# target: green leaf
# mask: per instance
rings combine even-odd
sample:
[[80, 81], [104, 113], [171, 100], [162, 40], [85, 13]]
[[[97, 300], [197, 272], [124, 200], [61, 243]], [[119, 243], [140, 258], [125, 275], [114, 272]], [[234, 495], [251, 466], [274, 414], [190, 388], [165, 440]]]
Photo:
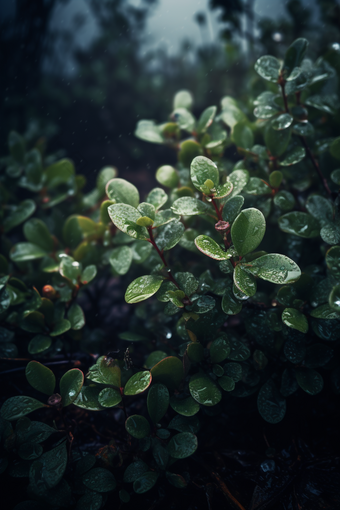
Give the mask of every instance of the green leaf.
[[282, 211], [289, 211], [294, 208], [295, 204], [295, 199], [293, 195], [289, 192], [285, 190], [283, 190], [276, 193], [273, 200], [274, 204], [282, 209]]
[[236, 101], [230, 96], [225, 96], [227, 97], [222, 98], [221, 102], [222, 110], [220, 116], [224, 123], [228, 125], [232, 129], [238, 122], [242, 122], [246, 120], [246, 116], [240, 109], [237, 105]]
[[185, 108], [189, 110], [192, 108], [193, 104], [193, 98], [192, 94], [188, 91], [186, 90], [181, 90], [176, 93], [174, 97], [173, 106], [174, 109], [179, 108]]
[[327, 266], [330, 271], [336, 278], [340, 278], [340, 249], [339, 245], [334, 247], [330, 248], [327, 252], [325, 257]]
[[297, 123], [293, 125], [293, 133], [302, 136], [306, 137], [307, 136], [313, 136], [315, 131], [313, 125], [309, 122], [305, 120], [302, 121]]
[[235, 268], [233, 277], [235, 286], [243, 293], [248, 296], [252, 296], [256, 293], [257, 287], [256, 281], [255, 277], [251, 274], [247, 273], [243, 264], [238, 264]]
[[193, 140], [184, 140], [180, 145], [180, 150], [178, 156], [180, 163], [186, 168], [190, 168], [191, 162], [196, 156], [200, 156], [203, 152], [201, 145], [197, 142]]
[[189, 296], [194, 293], [197, 289], [198, 285], [198, 281], [197, 280], [192, 273], [186, 272], [179, 272], [175, 274], [175, 277], [179, 285], [180, 289], [184, 291], [187, 296]]
[[278, 220], [279, 228], [284, 232], [305, 238], [309, 238], [318, 237], [320, 230], [320, 226], [318, 221], [314, 217], [307, 213], [297, 211], [293, 211], [281, 216]]
[[109, 215], [112, 221], [117, 228], [123, 232], [136, 239], [140, 239], [145, 240], [149, 238], [148, 233], [145, 227], [139, 226], [135, 222], [142, 217], [138, 210], [131, 206], [126, 204], [114, 204], [109, 207], [108, 210]]
[[231, 377], [227, 376], [221, 376], [223, 377], [219, 377], [218, 382], [224, 391], [233, 391], [235, 387], [235, 382]]
[[139, 202], [139, 193], [137, 189], [134, 185], [127, 181], [123, 179], [119, 178], [114, 178], [107, 183], [106, 188], [106, 193], [110, 200], [115, 200], [116, 203], [120, 203], [127, 204], [137, 209]]
[[42, 221], [36, 218], [32, 218], [25, 223], [23, 228], [23, 232], [27, 241], [38, 246], [44, 250], [48, 252], [52, 251], [54, 246], [54, 242], [52, 237], [46, 224]]
[[34, 201], [30, 199], [25, 199], [27, 200], [22, 201], [19, 205], [14, 207], [9, 214], [3, 221], [3, 229], [4, 233], [9, 232], [13, 228], [19, 225], [29, 218], [34, 212], [36, 208], [36, 205]]
[[266, 182], [259, 178], [255, 177], [251, 177], [248, 182], [244, 189], [244, 192], [251, 195], [270, 195], [272, 194], [272, 190], [268, 184]]
[[82, 272], [82, 265], [71, 257], [67, 256], [62, 257], [59, 269], [60, 274], [70, 281], [73, 285], [77, 285], [80, 279], [80, 276]]
[[328, 303], [318, 307], [311, 311], [310, 315], [313, 317], [321, 319], [325, 319], [329, 320], [340, 319], [340, 314], [330, 307]]
[[137, 333], [127, 331], [127, 332], [120, 333], [119, 335], [118, 335], [120, 339], [132, 342], [136, 342], [143, 341], [147, 340], [147, 337], [144, 336]]
[[214, 363], [218, 363], [222, 361], [228, 357], [230, 353], [231, 349], [229, 344], [227, 340], [224, 336], [221, 336], [213, 341], [211, 344], [209, 352], [211, 360]]
[[147, 472], [149, 468], [148, 467], [146, 463], [141, 460], [136, 460], [136, 461], [130, 464], [126, 469], [124, 473], [124, 478], [123, 478], [125, 483], [132, 483], [142, 475]]
[[84, 381], [84, 376], [82, 371], [76, 368], [75, 368], [66, 372], [62, 377], [60, 381], [60, 393], [62, 400], [63, 408], [71, 404], [75, 401], [79, 394], [83, 385]]
[[231, 224], [235, 219], [239, 213], [244, 203], [244, 197], [240, 196], [235, 196], [231, 198], [230, 198], [224, 206], [223, 208], [222, 215], [223, 220], [230, 223]]
[[169, 392], [167, 387], [159, 383], [152, 386], [149, 390], [147, 400], [147, 406], [149, 415], [153, 423], [157, 424], [162, 419], [166, 412], [168, 408], [169, 404]]
[[[159, 188], [153, 188], [155, 189], [151, 190], [147, 196], [146, 201], [147, 203], [152, 205], [155, 209], [156, 210], [160, 209], [167, 201], [168, 200], [168, 196], [163, 189]], [[154, 216], [150, 216], [150, 214], [146, 214], [149, 216], [154, 220]]]
[[92, 493], [89, 493], [85, 494], [79, 499], [77, 503], [76, 510], [99, 510], [102, 506], [103, 497], [100, 494]]
[[301, 275], [301, 271], [298, 265], [292, 260], [285, 255], [277, 254], [269, 254], [260, 257], [250, 262], [242, 265], [248, 270], [252, 272], [252, 274], [270, 282], [278, 284], [283, 284], [292, 283], [298, 280]]
[[198, 413], [200, 407], [197, 401], [190, 396], [183, 398], [177, 398], [174, 394], [170, 400], [170, 404], [173, 410], [179, 414], [183, 416], [191, 417]]
[[157, 143], [163, 143], [164, 141], [159, 127], [155, 125], [154, 121], [144, 120], [138, 121], [137, 127], [135, 133], [134, 133], [136, 137], [148, 142]]
[[253, 112], [254, 116], [260, 119], [269, 119], [271, 118], [278, 113], [278, 108], [275, 107], [268, 104], [261, 104], [257, 106], [256, 107]]
[[78, 330], [84, 327], [85, 323], [85, 318], [84, 313], [81, 307], [77, 303], [73, 303], [70, 308], [69, 308], [67, 317], [71, 325], [71, 329]]
[[198, 249], [203, 253], [213, 259], [221, 261], [222, 260], [227, 260], [231, 258], [231, 254], [223, 250], [213, 239], [208, 236], [204, 235], [199, 235], [195, 240], [195, 244]]
[[[200, 191], [206, 194], [211, 194], [211, 193], [210, 189], [213, 188], [217, 187], [219, 183], [219, 172], [217, 167], [215, 163], [209, 159], [203, 156], [198, 156], [191, 162], [190, 174], [191, 180], [194, 186]], [[211, 188], [208, 188], [206, 182], [209, 181], [212, 183]]]
[[148, 422], [145, 417], [138, 415], [133, 415], [128, 417], [125, 423], [125, 427], [128, 433], [133, 437], [137, 439], [141, 439], [149, 435], [150, 431], [150, 426]]
[[10, 398], [6, 400], [2, 406], [1, 411], [1, 417], [5, 420], [11, 421], [16, 420], [23, 417], [37, 409], [44, 407], [47, 407], [43, 403], [33, 398], [25, 396], [16, 396]]
[[272, 120], [271, 125], [272, 128], [279, 131], [287, 128], [290, 127], [293, 121], [293, 117], [289, 114], [288, 113], [284, 113], [279, 115]]
[[270, 55], [266, 55], [259, 58], [256, 62], [254, 67], [256, 71], [260, 76], [266, 80], [274, 83], [278, 83], [279, 74], [281, 66], [279, 60], [274, 57]]
[[330, 307], [336, 311], [336, 312], [340, 313], [340, 284], [337, 284], [332, 290], [329, 296], [329, 303]]
[[133, 375], [127, 382], [124, 388], [124, 395], [135, 395], [145, 391], [150, 385], [152, 380], [152, 372], [148, 371], [141, 371]]
[[158, 276], [150, 275], [146, 275], [138, 278], [131, 282], [128, 287], [125, 294], [125, 299], [127, 303], [136, 303], [147, 299], [156, 293], [160, 287], [163, 281], [162, 277]]
[[217, 109], [216, 106], [210, 106], [204, 110], [199, 119], [197, 125], [197, 134], [201, 134], [205, 133], [208, 128], [212, 123], [216, 114]]
[[231, 197], [233, 197], [241, 192], [248, 182], [249, 180], [249, 174], [248, 170], [240, 169], [236, 169], [238, 170], [235, 170], [229, 174], [228, 179], [233, 185], [233, 189], [231, 195], [231, 196], [228, 201], [228, 204], [231, 200]]
[[174, 167], [173, 167], [169, 165], [163, 165], [157, 169], [156, 176], [155, 176], [157, 181], [162, 185], [170, 188], [174, 188], [178, 185], [179, 179], [179, 177]]
[[300, 162], [305, 157], [306, 153], [304, 147], [301, 147], [297, 146], [287, 150], [289, 151], [287, 151], [280, 159], [279, 164], [282, 166], [291, 166]]
[[283, 65], [283, 70], [285, 77], [289, 77], [294, 69], [300, 66], [301, 64], [309, 44], [307, 40], [303, 38], [298, 38], [292, 43], [286, 52]]
[[156, 243], [160, 251], [166, 251], [172, 249], [180, 240], [185, 230], [183, 223], [179, 222], [172, 222], [165, 225], [160, 231], [156, 239]]
[[28, 352], [33, 355], [42, 353], [43, 352], [50, 348], [50, 347], [52, 343], [52, 339], [48, 336], [41, 335], [37, 335], [31, 339], [28, 345]]
[[176, 459], [181, 459], [186, 458], [194, 454], [198, 446], [197, 437], [193, 434], [189, 432], [182, 432], [172, 437], [167, 447], [168, 452], [170, 456]]
[[289, 327], [297, 330], [303, 333], [307, 333], [308, 329], [308, 321], [305, 315], [299, 311], [295, 309], [291, 308], [286, 308], [282, 314], [282, 321]]
[[264, 236], [266, 225], [265, 219], [261, 211], [254, 208], [250, 208], [244, 210], [238, 215], [231, 228], [231, 233], [232, 241], [239, 255], [243, 256], [257, 248]]
[[330, 152], [333, 157], [339, 160], [340, 158], [340, 137], [337, 137], [332, 143], [330, 147]]
[[173, 473], [166, 471], [166, 477], [170, 484], [178, 488], [183, 488], [187, 487], [187, 482], [184, 477], [178, 474]]
[[172, 211], [176, 214], [189, 216], [193, 215], [208, 214], [211, 210], [208, 204], [196, 198], [192, 197], [181, 197], [175, 201], [171, 207]]
[[237, 147], [240, 147], [245, 149], [249, 149], [253, 146], [254, 142], [254, 138], [253, 133], [249, 126], [243, 122], [241, 122], [234, 125], [232, 132], [232, 137]]
[[97, 267], [94, 265], [89, 265], [82, 271], [81, 275], [80, 280], [83, 284], [87, 284], [94, 279], [97, 273]]
[[205, 374], [200, 372], [191, 376], [189, 383], [189, 388], [191, 396], [199, 403], [206, 406], [213, 406], [218, 404], [222, 398], [222, 394], [220, 390], [212, 380]]
[[184, 375], [183, 364], [178, 358], [173, 356], [170, 356], [163, 359], [156, 364], [152, 367], [151, 371], [153, 382], [158, 383], [164, 384], [168, 389], [173, 390], [177, 388], [180, 384], [182, 380]]
[[75, 172], [73, 163], [67, 159], [63, 159], [51, 165], [44, 171], [44, 175], [46, 183], [49, 189], [54, 188], [62, 184], [66, 184], [74, 178]]
[[242, 378], [243, 372], [242, 367], [243, 366], [238, 363], [234, 362], [229, 362], [224, 365], [224, 371], [226, 375], [227, 376], [231, 378], [235, 383], [240, 381]]
[[123, 275], [127, 273], [131, 265], [133, 256], [132, 249], [128, 246], [120, 246], [113, 249], [110, 255], [109, 261], [114, 271], [120, 275]]
[[25, 374], [28, 381], [31, 386], [35, 389], [43, 393], [51, 396], [54, 392], [56, 381], [55, 376], [51, 370], [47, 367], [36, 361], [30, 361], [27, 365], [25, 370]]
[[242, 303], [236, 299], [233, 293], [231, 288], [228, 288], [225, 292], [222, 298], [221, 306], [223, 311], [228, 315], [234, 315], [239, 313], [242, 309]]
[[225, 183], [218, 185], [213, 193], [214, 198], [217, 199], [221, 199], [226, 197], [231, 193], [233, 189], [233, 185], [231, 182], [227, 181]]
[[259, 412], [264, 420], [270, 423], [274, 424], [280, 422], [284, 418], [286, 411], [286, 402], [285, 398], [281, 395], [274, 382], [270, 378], [261, 388], [259, 392], [257, 400], [257, 404]]
[[152, 489], [152, 488], [156, 483], [159, 476], [159, 473], [158, 473], [154, 471], [148, 471], [135, 480], [133, 484], [133, 490], [138, 494], [142, 494]]
[[89, 489], [98, 492], [109, 492], [115, 490], [116, 486], [116, 481], [114, 476], [111, 472], [106, 469], [99, 467], [92, 469], [83, 475], [82, 479], [82, 483]]
[[98, 397], [101, 391], [101, 387], [97, 386], [96, 387], [92, 386], [83, 386], [79, 394], [73, 404], [78, 407], [92, 411], [99, 411], [105, 409], [105, 407], [102, 407], [98, 400]]
[[244, 361], [246, 360], [250, 357], [251, 353], [249, 348], [242, 341], [235, 339], [237, 338], [230, 337], [228, 341], [229, 345], [230, 345], [231, 351], [228, 357], [229, 360], [238, 361]]
[[109, 407], [113, 407], [117, 405], [122, 401], [122, 397], [119, 390], [112, 388], [108, 387], [101, 390], [98, 396], [98, 402], [99, 402], [101, 406], [108, 408]]
[[97, 377], [96, 382], [103, 384], [107, 384], [115, 386], [120, 388], [121, 384], [121, 370], [116, 361], [108, 357], [102, 357], [97, 360], [96, 366], [99, 366], [99, 377]]
[[156, 350], [149, 354], [149, 355], [145, 361], [144, 366], [146, 368], [150, 369], [158, 363], [158, 362], [167, 357], [167, 353], [163, 351]]
[[61, 321], [55, 322], [52, 332], [51, 330], [50, 335], [50, 336], [54, 337], [62, 334], [71, 329], [71, 324], [68, 320], [64, 319], [59, 320]]
[[269, 122], [265, 128], [264, 135], [265, 143], [267, 148], [270, 152], [272, 156], [279, 157], [285, 152], [288, 146], [291, 136], [291, 130], [290, 128], [278, 131], [278, 130], [273, 129]]
[[295, 372], [297, 381], [300, 387], [306, 392], [311, 395], [315, 395], [321, 392], [323, 388], [323, 379], [321, 375], [316, 370], [309, 368], [298, 368]]
[[340, 243], [340, 227], [338, 224], [332, 223], [328, 223], [321, 228], [320, 233], [322, 240], [328, 244], [333, 245]]
[[101, 196], [105, 195], [106, 186], [109, 181], [116, 177], [117, 173], [117, 172], [116, 168], [112, 167], [103, 167], [105, 168], [101, 169], [97, 177], [96, 182], [96, 186]]
[[10, 252], [10, 258], [15, 262], [21, 262], [39, 259], [46, 255], [46, 251], [38, 246], [31, 243], [19, 243], [14, 245]]
[[194, 130], [195, 124], [196, 122], [194, 116], [185, 108], [176, 108], [173, 112], [171, 116], [171, 117], [178, 125], [180, 129], [187, 131], [190, 133]]

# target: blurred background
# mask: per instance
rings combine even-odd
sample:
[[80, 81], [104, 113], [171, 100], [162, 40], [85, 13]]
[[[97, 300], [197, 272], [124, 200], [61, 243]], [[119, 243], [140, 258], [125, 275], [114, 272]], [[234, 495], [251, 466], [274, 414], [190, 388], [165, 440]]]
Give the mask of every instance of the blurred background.
[[[0, 133], [1, 155], [7, 153], [7, 133], [13, 128], [33, 141], [48, 145], [49, 152], [58, 151], [75, 161], [77, 172], [86, 175], [90, 186], [101, 167], [108, 165], [116, 166], [121, 176], [140, 186], [162, 164], [175, 163], [173, 154], [163, 147], [150, 146], [133, 135], [138, 119], [148, 119], [164, 122], [171, 112], [173, 94], [180, 89], [189, 89], [195, 97], [194, 114], [199, 115], [205, 107], [217, 104], [224, 95], [245, 96], [253, 75], [249, 70], [259, 56], [268, 53], [281, 57], [288, 45], [297, 37], [307, 37], [310, 42], [308, 57], [313, 58], [333, 49], [332, 54], [340, 54], [340, 0], [0, 0]], [[333, 63], [339, 69], [339, 60]]]

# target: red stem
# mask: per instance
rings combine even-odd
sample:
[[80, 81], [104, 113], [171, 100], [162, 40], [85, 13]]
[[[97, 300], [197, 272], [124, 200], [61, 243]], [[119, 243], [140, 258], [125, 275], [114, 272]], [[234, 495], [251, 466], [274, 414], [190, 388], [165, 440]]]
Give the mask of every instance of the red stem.
[[211, 197], [212, 203], [214, 207], [218, 217], [219, 221], [223, 221], [222, 215], [213, 197]]

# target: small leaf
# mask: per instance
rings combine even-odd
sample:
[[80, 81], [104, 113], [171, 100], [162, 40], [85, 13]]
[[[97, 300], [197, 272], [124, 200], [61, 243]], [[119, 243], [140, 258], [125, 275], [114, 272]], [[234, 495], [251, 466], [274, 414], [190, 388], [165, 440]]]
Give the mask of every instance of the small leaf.
[[47, 367], [36, 361], [30, 361], [27, 365], [25, 370], [25, 374], [28, 381], [31, 386], [35, 389], [43, 393], [51, 396], [54, 392], [56, 381], [55, 377], [52, 371]]
[[307, 50], [309, 44], [307, 40], [303, 38], [298, 38], [292, 43], [286, 52], [283, 65], [283, 71], [288, 78], [293, 71], [293, 70], [301, 65], [302, 61]]
[[47, 254], [45, 250], [36, 245], [26, 242], [18, 243], [14, 245], [10, 252], [10, 258], [15, 262], [21, 262], [39, 259], [43, 257]]
[[308, 329], [308, 322], [306, 316], [298, 310], [291, 308], [286, 308], [282, 314], [282, 321], [289, 327], [297, 330], [303, 333], [307, 333]]
[[63, 407], [67, 406], [74, 402], [78, 396], [80, 392], [84, 382], [84, 376], [82, 371], [76, 368], [75, 368], [66, 372], [62, 377], [60, 381], [60, 393], [62, 400]]
[[9, 232], [13, 228], [19, 225], [29, 218], [34, 212], [36, 208], [36, 205], [34, 201], [30, 199], [26, 199], [13, 209], [11, 211], [9, 215], [4, 219], [3, 224], [3, 229], [4, 233]]
[[82, 328], [85, 324], [85, 318], [84, 313], [81, 307], [77, 303], [73, 303], [69, 309], [68, 314], [67, 316], [73, 330], [78, 330]]
[[316, 318], [323, 319], [331, 320], [336, 319], [340, 319], [340, 314], [332, 308], [330, 307], [328, 303], [315, 308], [310, 314], [311, 316]]
[[218, 382], [224, 391], [233, 391], [235, 387], [235, 382], [231, 377], [227, 376], [221, 376], [223, 377], [219, 377]]
[[173, 436], [168, 445], [167, 449], [170, 456], [176, 459], [181, 459], [186, 458], [194, 454], [198, 446], [197, 437], [193, 434], [189, 432], [182, 432]]
[[52, 251], [54, 246], [54, 242], [52, 237], [46, 224], [42, 221], [36, 218], [32, 218], [25, 223], [23, 228], [23, 232], [27, 241], [38, 246], [47, 252]]
[[233, 223], [231, 230], [231, 235], [233, 243], [239, 255], [243, 256], [257, 248], [264, 236], [266, 225], [265, 218], [260, 210], [252, 208], [242, 210]]
[[148, 371], [141, 371], [133, 375], [127, 382], [124, 388], [124, 395], [135, 395], [145, 391], [150, 385], [152, 380], [152, 372]]
[[251, 177], [248, 182], [244, 189], [244, 191], [248, 194], [256, 196], [259, 195], [270, 195], [272, 194], [272, 190], [268, 184], [264, 181], [262, 179], [255, 177]]
[[233, 189], [233, 185], [231, 182], [227, 181], [225, 183], [218, 185], [213, 193], [214, 198], [217, 199], [221, 199], [226, 197], [231, 193]]
[[6, 400], [2, 406], [1, 411], [1, 417], [5, 420], [11, 421], [16, 420], [23, 417], [37, 409], [44, 407], [47, 407], [43, 403], [33, 398], [25, 396], [16, 396], [10, 398]]
[[[148, 195], [147, 194], [146, 203], [147, 203], [153, 206], [155, 210], [157, 210], [161, 208], [167, 201], [168, 200], [168, 196], [163, 189], [159, 188], [154, 188], [154, 189], [150, 191]], [[153, 215], [151, 217], [154, 219]]]
[[279, 73], [281, 66], [279, 60], [274, 57], [270, 55], [266, 55], [259, 58], [256, 62], [254, 66], [256, 71], [261, 77], [270, 82], [277, 83], [279, 77]]
[[50, 348], [50, 347], [52, 343], [52, 339], [48, 336], [41, 335], [37, 335], [31, 339], [28, 345], [28, 352], [33, 355], [42, 353], [43, 352]]
[[244, 294], [251, 297], [255, 294], [257, 289], [257, 285], [255, 277], [251, 274], [247, 273], [245, 269], [245, 265], [239, 263], [235, 268], [233, 277], [235, 286]]
[[166, 412], [168, 408], [169, 404], [169, 392], [167, 387], [159, 383], [152, 386], [148, 392], [147, 403], [148, 412], [150, 417], [152, 421], [156, 424], [162, 419]]
[[[231, 196], [228, 201], [228, 204], [231, 200], [231, 197], [234, 197], [240, 193], [244, 188], [247, 184], [250, 178], [248, 170], [240, 169], [236, 169], [238, 170], [235, 170], [229, 174], [228, 179], [233, 185], [233, 189], [232, 191]], [[244, 197], [240, 197], [238, 198], [242, 198]]]
[[174, 97], [173, 106], [174, 109], [179, 108], [185, 108], [189, 110], [192, 108], [193, 104], [193, 97], [190, 91], [185, 90], [181, 90], [176, 93]]
[[157, 143], [163, 143], [164, 141], [159, 127], [155, 125], [153, 121], [146, 120], [142, 120], [138, 122], [137, 127], [135, 133], [134, 133], [136, 137], [148, 142]]
[[131, 483], [133, 482], [142, 475], [147, 472], [149, 468], [148, 467], [146, 463], [141, 460], [136, 460], [136, 461], [130, 464], [126, 469], [124, 473], [124, 478], [123, 478], [125, 483]]
[[178, 185], [179, 179], [179, 177], [176, 171], [172, 166], [168, 165], [164, 165], [160, 167], [159, 167], [156, 173], [156, 180], [162, 185], [167, 187], [174, 188]]
[[79, 394], [73, 404], [81, 408], [94, 411], [99, 411], [105, 409], [105, 408], [101, 406], [98, 400], [98, 397], [102, 389], [98, 386], [94, 387], [95, 386], [83, 386]]
[[165, 251], [172, 249], [180, 240], [185, 230], [183, 223], [179, 222], [172, 222], [165, 225], [161, 230], [158, 235], [156, 239], [156, 243], [159, 249]]
[[212, 363], [218, 363], [222, 361], [228, 357], [230, 353], [231, 350], [228, 342], [224, 336], [221, 336], [213, 341], [211, 344], [209, 352], [211, 359]]
[[128, 287], [125, 294], [125, 299], [127, 303], [136, 303], [147, 299], [153, 295], [157, 292], [161, 285], [163, 280], [161, 277], [152, 275], [145, 275], [147, 276], [142, 276], [134, 280]]
[[330, 307], [336, 311], [336, 312], [340, 313], [340, 284], [337, 284], [332, 290], [329, 296], [329, 303]]
[[96, 182], [96, 186], [101, 196], [104, 196], [106, 188], [107, 183], [111, 180], [116, 177], [117, 173], [117, 172], [116, 168], [112, 167], [103, 167], [105, 168], [101, 169], [97, 177]]
[[195, 124], [196, 122], [194, 116], [185, 108], [176, 108], [173, 112], [171, 116], [172, 120], [174, 120], [178, 125], [180, 129], [187, 131], [190, 133], [194, 130]]
[[208, 236], [204, 235], [199, 235], [195, 240], [195, 244], [198, 249], [203, 253], [213, 259], [221, 261], [222, 260], [227, 260], [231, 258], [231, 254], [222, 250], [218, 244], [213, 239]]
[[95, 277], [97, 274], [97, 267], [94, 265], [89, 265], [83, 270], [81, 274], [80, 281], [84, 284], [90, 283]]
[[217, 108], [216, 106], [210, 106], [203, 111], [198, 121], [197, 128], [197, 132], [200, 134], [205, 133], [209, 126], [211, 125], [216, 114]]
[[190, 175], [193, 185], [200, 191], [209, 195], [210, 191], [205, 184], [206, 181], [209, 180], [213, 183], [213, 187], [217, 187], [219, 183], [219, 174], [218, 169], [215, 163], [209, 159], [203, 156], [197, 156], [191, 163]]
[[189, 388], [191, 396], [199, 403], [206, 406], [213, 406], [219, 403], [222, 397], [221, 391], [216, 385], [208, 376], [203, 373], [198, 373], [193, 375], [190, 379], [189, 384]]
[[142, 217], [137, 209], [127, 204], [116, 204], [109, 206], [108, 213], [112, 221], [117, 228], [126, 234], [136, 239], [148, 240], [149, 236], [146, 227], [136, 225], [137, 220]]
[[200, 409], [199, 403], [190, 396], [183, 398], [177, 398], [174, 394], [170, 400], [170, 404], [173, 410], [179, 414], [183, 416], [191, 417], [198, 413]]
[[309, 214], [307, 213], [297, 211], [293, 211], [281, 216], [278, 220], [279, 228], [284, 232], [305, 238], [309, 238], [318, 237], [320, 230], [320, 226], [318, 221]]
[[223, 311], [227, 314], [230, 315], [234, 315], [239, 313], [242, 309], [242, 303], [236, 299], [233, 293], [231, 288], [230, 288], [225, 291], [225, 292], [222, 298], [221, 306]]
[[122, 397], [119, 390], [112, 388], [108, 387], [101, 390], [98, 396], [98, 401], [100, 405], [106, 408], [111, 407], [113, 407], [117, 405], [122, 401]]
[[282, 190], [275, 194], [273, 201], [276, 206], [281, 208], [283, 212], [284, 211], [289, 211], [293, 209], [295, 205], [295, 199], [293, 195], [289, 192], [285, 190]]
[[123, 275], [127, 273], [131, 265], [133, 256], [132, 249], [128, 246], [120, 246], [113, 249], [110, 255], [109, 261], [114, 271], [120, 275]]
[[296, 378], [299, 385], [304, 391], [311, 395], [315, 395], [321, 392], [323, 388], [323, 379], [321, 375], [316, 370], [309, 368], [299, 368], [295, 370], [296, 374]]
[[290, 166], [298, 163], [303, 160], [306, 154], [304, 147], [293, 147], [293, 148], [284, 153], [279, 162], [281, 166]]
[[279, 157], [285, 152], [288, 146], [291, 136], [291, 129], [289, 128], [280, 131], [273, 129], [269, 122], [265, 128], [264, 135], [265, 143], [267, 148], [270, 152], [272, 156]]
[[287, 129], [291, 125], [293, 121], [293, 117], [289, 114], [287, 113], [283, 113], [285, 114], [281, 114], [273, 119], [271, 123], [272, 128], [279, 131], [285, 129]]
[[133, 490], [138, 494], [142, 494], [150, 490], [156, 483], [159, 476], [158, 472], [152, 471], [148, 471], [142, 475], [134, 481], [133, 486]]
[[115, 200], [116, 203], [122, 203], [127, 204], [133, 207], [137, 208], [139, 201], [139, 193], [137, 189], [134, 185], [123, 179], [119, 178], [114, 178], [107, 183], [106, 188], [106, 193], [110, 200]]
[[210, 212], [210, 208], [207, 203], [204, 202], [193, 197], [181, 197], [174, 202], [171, 208], [175, 214], [188, 216], [195, 215], [206, 214]]
[[298, 265], [292, 260], [284, 255], [278, 254], [269, 254], [260, 257], [250, 262], [243, 265], [246, 269], [262, 279], [278, 284], [283, 284], [292, 283], [298, 280], [301, 275], [301, 271]]
[[83, 475], [82, 480], [83, 483], [87, 488], [100, 493], [113, 491], [116, 487], [116, 481], [114, 476], [111, 472], [106, 469], [99, 467], [92, 469]]
[[128, 417], [125, 423], [125, 427], [128, 433], [133, 437], [137, 439], [141, 439], [149, 435], [150, 431], [150, 426], [148, 421], [143, 416], [137, 415], [133, 415]]
[[172, 390], [178, 388], [182, 380], [184, 375], [183, 366], [182, 362], [178, 358], [171, 356], [163, 359], [153, 366], [151, 370], [152, 377], [154, 382], [164, 384], [168, 389]]

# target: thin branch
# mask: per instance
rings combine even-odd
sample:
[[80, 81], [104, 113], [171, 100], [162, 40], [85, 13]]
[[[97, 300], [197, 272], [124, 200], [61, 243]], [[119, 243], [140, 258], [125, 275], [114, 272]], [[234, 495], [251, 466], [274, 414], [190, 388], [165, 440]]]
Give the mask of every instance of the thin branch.
[[317, 161], [314, 157], [306, 141], [305, 137], [301, 136], [299, 137], [306, 151], [308, 156], [312, 163], [320, 179], [322, 184], [330, 198], [333, 198], [333, 195], [324, 176], [323, 175], [321, 170]]

